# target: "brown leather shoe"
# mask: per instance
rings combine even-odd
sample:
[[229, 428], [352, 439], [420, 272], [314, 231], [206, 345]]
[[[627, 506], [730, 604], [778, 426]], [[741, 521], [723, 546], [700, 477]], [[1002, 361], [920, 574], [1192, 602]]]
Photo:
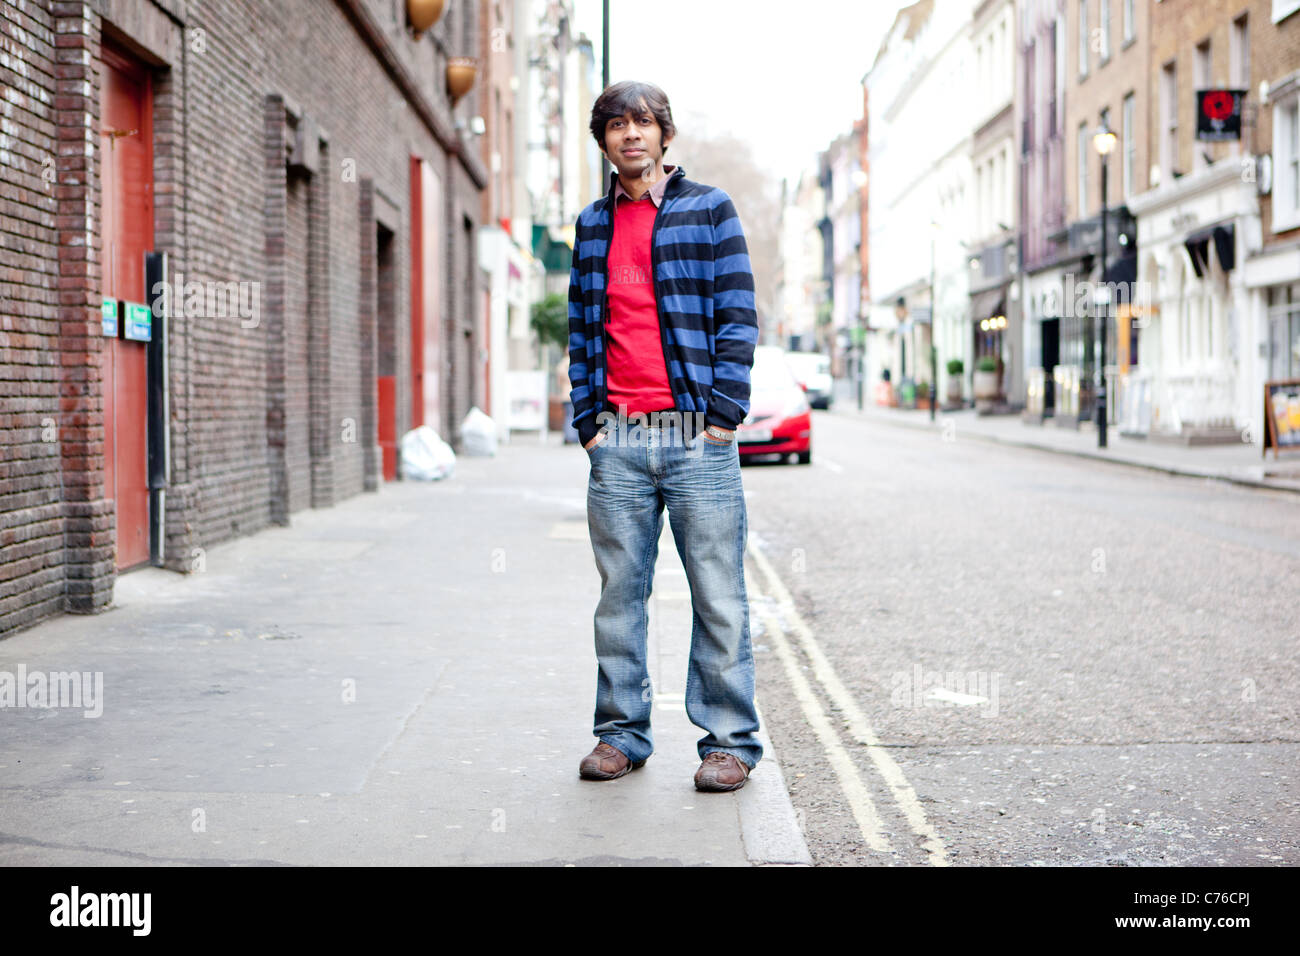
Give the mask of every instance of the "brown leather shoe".
[[611, 780], [616, 779], [645, 764], [645, 759], [632, 764], [626, 755], [617, 749], [602, 741], [580, 763], [580, 778], [592, 780]]
[[705, 757], [694, 777], [696, 790], [718, 792], [734, 791], [744, 786], [750, 771], [747, 765], [732, 754], [719, 751], [712, 751]]

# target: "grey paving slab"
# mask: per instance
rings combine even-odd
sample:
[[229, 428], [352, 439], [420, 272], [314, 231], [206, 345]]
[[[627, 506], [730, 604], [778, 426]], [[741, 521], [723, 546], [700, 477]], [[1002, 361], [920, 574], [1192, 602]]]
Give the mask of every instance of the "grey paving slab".
[[12, 865], [608, 864], [736, 865], [809, 862], [771, 746], [746, 788], [734, 794], [700, 794], [692, 788], [700, 731], [687, 721], [683, 702], [691, 607], [679, 557], [666, 530], [650, 612], [657, 751], [644, 768], [611, 783], [581, 781], [576, 763], [590, 750], [596, 667], [591, 628], [600, 583], [584, 526], [587, 462], [581, 449], [555, 441], [505, 444], [496, 459], [460, 459], [453, 479], [434, 484], [396, 483], [325, 509], [295, 513], [291, 525], [207, 548], [194, 575], [146, 568], [120, 577], [112, 610], [93, 617], [63, 616], [0, 642], [0, 671], [101, 673], [103, 714], [88, 719], [73, 707], [0, 709], [0, 863]]

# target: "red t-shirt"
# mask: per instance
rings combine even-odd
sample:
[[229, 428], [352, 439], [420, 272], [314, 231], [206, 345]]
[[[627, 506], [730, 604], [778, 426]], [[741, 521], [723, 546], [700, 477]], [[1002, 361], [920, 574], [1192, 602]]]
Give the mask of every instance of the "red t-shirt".
[[657, 209], [648, 192], [639, 200], [617, 198], [607, 280], [608, 313], [605, 322], [607, 348], [606, 361], [608, 402], [613, 411], [625, 403], [628, 414], [645, 413], [673, 407], [675, 403], [666, 368], [653, 281], [651, 258], [651, 232]]

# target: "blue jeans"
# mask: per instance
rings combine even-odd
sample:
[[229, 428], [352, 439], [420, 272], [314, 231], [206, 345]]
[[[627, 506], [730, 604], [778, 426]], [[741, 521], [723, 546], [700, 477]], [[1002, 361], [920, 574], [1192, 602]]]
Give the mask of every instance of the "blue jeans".
[[594, 618], [598, 671], [594, 734], [636, 763], [654, 752], [650, 722], [652, 693], [647, 665], [647, 610], [665, 507], [690, 588], [693, 616], [685, 704], [689, 720], [707, 733], [696, 743], [700, 758], [719, 750], [732, 754], [752, 769], [762, 757], [755, 703], [755, 681], [743, 560], [748, 531], [737, 441], [717, 442], [679, 420], [660, 427], [644, 427], [620, 417], [588, 453], [591, 466], [587, 498], [588, 525], [595, 558], [601, 578], [601, 594]]

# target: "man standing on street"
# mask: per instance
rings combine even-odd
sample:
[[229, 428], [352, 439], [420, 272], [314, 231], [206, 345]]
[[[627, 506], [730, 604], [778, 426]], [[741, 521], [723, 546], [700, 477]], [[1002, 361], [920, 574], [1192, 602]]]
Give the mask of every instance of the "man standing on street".
[[594, 733], [600, 741], [579, 767], [583, 779], [613, 780], [643, 765], [652, 752], [650, 680], [647, 665], [647, 608], [665, 506], [691, 590], [693, 619], [685, 701], [688, 718], [707, 733], [698, 742], [697, 790], [739, 790], [762, 755], [754, 696], [754, 671], [743, 561], [748, 527], [735, 429], [749, 411], [750, 375], [757, 335], [753, 277], [739, 217], [726, 191], [686, 179], [684, 168], [663, 165], [664, 152], [675, 131], [666, 95], [652, 83], [622, 82], [605, 89], [592, 108], [590, 130], [615, 169], [606, 195], [585, 208], [577, 220], [569, 296], [569, 372], [574, 425], [589, 456], [588, 525], [602, 585], [594, 620], [598, 667]]

